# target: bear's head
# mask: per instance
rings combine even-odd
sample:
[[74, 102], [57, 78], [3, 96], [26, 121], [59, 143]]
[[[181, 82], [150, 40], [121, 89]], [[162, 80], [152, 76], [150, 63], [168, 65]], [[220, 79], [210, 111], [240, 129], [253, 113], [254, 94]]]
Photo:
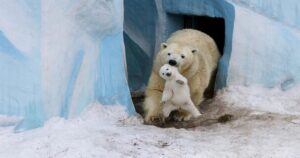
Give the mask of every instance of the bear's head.
[[175, 74], [176, 74], [177, 70], [177, 68], [169, 65], [170, 64], [167, 64], [163, 65], [160, 69], [159, 74], [163, 79], [168, 80], [169, 80], [173, 79]]
[[161, 65], [168, 64], [172, 66], [174, 66], [178, 68], [179, 72], [182, 72], [189, 68], [194, 62], [195, 54], [197, 51], [197, 49], [190, 48], [189, 46], [182, 46], [176, 43], [172, 43], [168, 44], [166, 43], [162, 43], [161, 46], [160, 51], [158, 54], [158, 59], [161, 64]]

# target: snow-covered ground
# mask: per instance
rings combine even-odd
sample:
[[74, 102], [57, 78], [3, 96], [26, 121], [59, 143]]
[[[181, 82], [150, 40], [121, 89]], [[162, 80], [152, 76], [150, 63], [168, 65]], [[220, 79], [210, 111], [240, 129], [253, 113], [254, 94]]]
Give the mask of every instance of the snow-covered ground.
[[[199, 127], [191, 129], [176, 129], [172, 128], [164, 129], [152, 126], [143, 125], [141, 117], [128, 117], [123, 106], [103, 106], [96, 103], [91, 105], [84, 111], [80, 117], [68, 120], [60, 118], [52, 118], [46, 123], [44, 127], [19, 133], [13, 133], [13, 127], [0, 127], [0, 158], [94, 158], [107, 157], [111, 158], [118, 157], [170, 157], [174, 158], [191, 157], [228, 157], [232, 158], [239, 157], [252, 157], [295, 158], [300, 156], [300, 132], [299, 97], [296, 96], [296, 89], [292, 89], [283, 93], [277, 89], [269, 90], [256, 87], [230, 87], [219, 92], [215, 100], [215, 105], [224, 106], [228, 108], [245, 107], [249, 107], [250, 113], [233, 121], [223, 124], [216, 124], [205, 127]], [[6, 121], [11, 121], [8, 118], [2, 117], [2, 123]], [[293, 112], [290, 108], [292, 107], [296, 108]], [[13, 118], [12, 122], [17, 119]], [[287, 108], [283, 108], [286, 104]]]

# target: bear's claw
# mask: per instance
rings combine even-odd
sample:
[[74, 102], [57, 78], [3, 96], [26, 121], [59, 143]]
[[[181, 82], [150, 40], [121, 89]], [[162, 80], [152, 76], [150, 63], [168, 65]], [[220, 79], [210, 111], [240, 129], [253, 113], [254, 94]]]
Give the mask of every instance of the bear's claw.
[[165, 122], [165, 120], [162, 114], [161, 114], [157, 116], [151, 116], [148, 121], [145, 122], [145, 124], [158, 126], [162, 126]]
[[152, 116], [150, 119], [151, 122], [153, 123], [157, 123], [162, 122], [162, 121], [161, 117], [157, 116]]

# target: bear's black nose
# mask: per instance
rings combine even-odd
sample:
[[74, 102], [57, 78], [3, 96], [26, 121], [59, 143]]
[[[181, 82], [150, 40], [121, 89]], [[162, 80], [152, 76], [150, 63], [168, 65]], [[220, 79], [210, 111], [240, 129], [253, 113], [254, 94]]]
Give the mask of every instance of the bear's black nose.
[[176, 66], [177, 64], [178, 63], [174, 60], [169, 60], [169, 64], [172, 66]]
[[166, 76], [170, 77], [171, 75], [171, 73], [166, 73]]

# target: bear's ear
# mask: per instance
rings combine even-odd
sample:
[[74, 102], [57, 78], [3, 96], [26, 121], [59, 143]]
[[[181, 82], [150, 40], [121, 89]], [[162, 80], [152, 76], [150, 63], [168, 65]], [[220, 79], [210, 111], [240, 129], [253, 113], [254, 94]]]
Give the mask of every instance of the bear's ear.
[[161, 49], [163, 49], [167, 48], [167, 43], [161, 43]]
[[192, 49], [192, 53], [194, 54], [199, 51], [196, 49]]

